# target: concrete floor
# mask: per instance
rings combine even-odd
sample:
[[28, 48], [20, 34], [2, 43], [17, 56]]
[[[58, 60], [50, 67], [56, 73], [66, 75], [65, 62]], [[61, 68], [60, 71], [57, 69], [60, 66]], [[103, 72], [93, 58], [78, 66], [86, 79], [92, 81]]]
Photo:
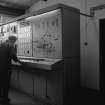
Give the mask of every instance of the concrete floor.
[[[77, 91], [73, 94], [72, 98], [72, 102], [73, 104], [71, 105], [79, 105], [77, 104], [82, 105], [96, 105], [94, 104], [101, 105], [105, 105], [105, 99], [104, 101], [105, 97], [103, 95], [95, 91], [90, 90], [86, 89], [81, 89]], [[11, 100], [11, 105], [47, 105], [47, 104], [39, 102], [37, 99], [33, 99], [33, 98], [19, 92], [14, 90], [10, 89], [9, 94], [9, 96]]]
[[10, 104], [13, 105], [45, 105], [43, 104], [29, 96], [21, 93], [20, 92], [13, 89], [10, 89], [9, 94], [9, 98], [11, 99]]
[[104, 95], [99, 92], [95, 90], [83, 88], [79, 89], [76, 93], [73, 94], [73, 99], [72, 97], [73, 101], [73, 105], [78, 105], [76, 104], [83, 105], [105, 105], [105, 99]]

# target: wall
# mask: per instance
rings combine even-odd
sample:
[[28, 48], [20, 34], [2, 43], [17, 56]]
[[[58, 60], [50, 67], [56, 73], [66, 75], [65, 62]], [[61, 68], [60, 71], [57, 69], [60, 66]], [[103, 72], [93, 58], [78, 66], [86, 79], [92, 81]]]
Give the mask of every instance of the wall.
[[[87, 34], [87, 39], [88, 45], [85, 52], [86, 56], [85, 55], [86, 61], [86, 83], [87, 87], [97, 89], [101, 88], [99, 87], [100, 81], [99, 82], [100, 75], [100, 71], [99, 66], [100, 68], [99, 61], [99, 19], [101, 18], [105, 18], [105, 9], [101, 9], [103, 10], [99, 10], [95, 11], [95, 13], [94, 18], [88, 18], [86, 19], [87, 25], [86, 24]], [[91, 12], [88, 10], [92, 7], [101, 5], [105, 4], [105, 1], [103, 0], [97, 1], [99, 0], [88, 0], [87, 5], [87, 13]]]
[[[89, 88], [95, 89], [99, 89], [99, 37], [98, 20], [97, 18], [98, 14], [100, 13], [97, 13], [97, 16], [94, 18], [84, 17], [86, 16], [81, 15], [80, 18], [80, 26], [81, 48], [81, 74], [80, 72], [81, 78], [80, 78], [81, 80], [81, 85]], [[90, 14], [90, 9], [91, 7], [99, 5], [105, 3], [105, 1], [103, 0], [49, 0], [46, 2], [44, 2], [40, 0], [40, 1], [35, 4], [33, 4], [33, 5], [27, 12], [37, 11], [38, 10], [47, 6], [49, 6], [56, 3], [63, 3], [80, 9], [81, 12], [86, 14]], [[87, 44], [89, 45], [85, 46], [85, 42], [89, 43]]]

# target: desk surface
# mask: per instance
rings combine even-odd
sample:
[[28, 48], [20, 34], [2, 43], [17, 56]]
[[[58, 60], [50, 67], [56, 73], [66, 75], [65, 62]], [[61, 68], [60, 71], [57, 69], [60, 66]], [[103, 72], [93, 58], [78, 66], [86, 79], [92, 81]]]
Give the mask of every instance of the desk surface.
[[[41, 69], [49, 70], [53, 70], [53, 65], [57, 65], [58, 67], [57, 63], [62, 61], [62, 59], [47, 59], [49, 58], [41, 59], [26, 59], [22, 58], [24, 59], [20, 58], [20, 62], [21, 61], [27, 66]], [[21, 64], [16, 62], [12, 61], [12, 64], [15, 65], [21, 66]]]

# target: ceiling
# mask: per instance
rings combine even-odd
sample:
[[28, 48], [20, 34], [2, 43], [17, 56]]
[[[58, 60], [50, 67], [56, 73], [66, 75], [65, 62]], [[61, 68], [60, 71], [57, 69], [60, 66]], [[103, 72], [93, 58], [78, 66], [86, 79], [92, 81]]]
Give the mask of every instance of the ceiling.
[[32, 6], [32, 4], [37, 2], [41, 0], [0, 0], [0, 12], [6, 12], [10, 13], [11, 12], [15, 12], [16, 15], [16, 13], [19, 14], [23, 14], [26, 10]]

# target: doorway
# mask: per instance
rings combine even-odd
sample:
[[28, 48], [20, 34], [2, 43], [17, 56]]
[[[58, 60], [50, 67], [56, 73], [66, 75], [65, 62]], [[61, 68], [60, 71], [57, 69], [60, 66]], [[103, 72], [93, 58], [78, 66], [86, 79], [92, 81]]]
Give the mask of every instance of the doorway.
[[105, 39], [105, 19], [100, 19], [99, 22], [99, 28], [100, 32], [99, 41], [100, 55], [100, 87], [101, 93], [104, 93], [105, 95], [105, 58], [104, 60], [105, 54], [105, 43], [104, 45]]

